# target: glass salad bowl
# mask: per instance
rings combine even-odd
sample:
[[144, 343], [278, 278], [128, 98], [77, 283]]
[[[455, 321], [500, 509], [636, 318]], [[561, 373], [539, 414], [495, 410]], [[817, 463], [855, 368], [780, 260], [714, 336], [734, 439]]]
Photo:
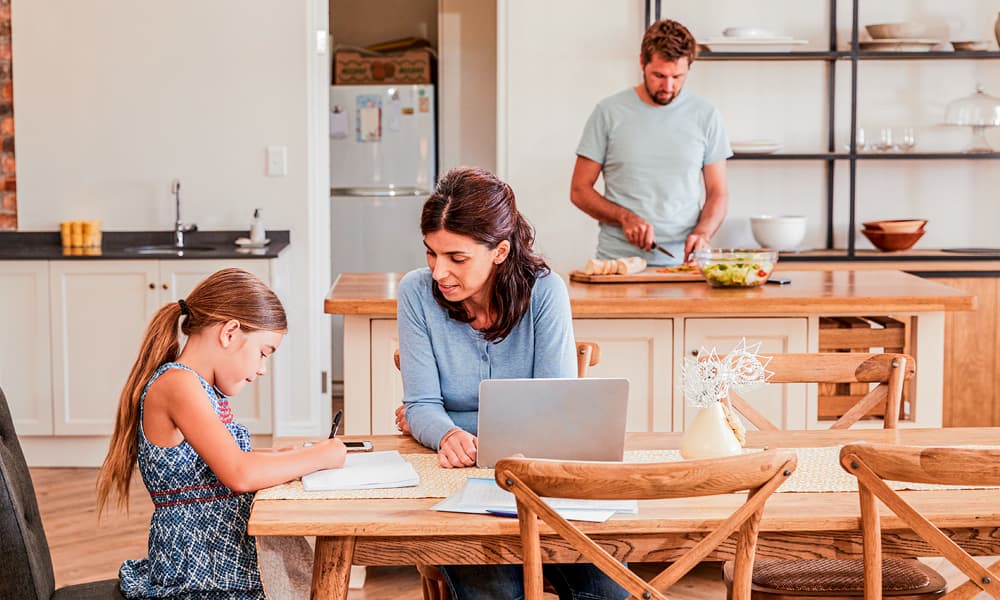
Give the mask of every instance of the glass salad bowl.
[[705, 248], [694, 251], [695, 262], [709, 284], [714, 287], [755, 287], [766, 282], [778, 261], [778, 251], [770, 249], [718, 249]]

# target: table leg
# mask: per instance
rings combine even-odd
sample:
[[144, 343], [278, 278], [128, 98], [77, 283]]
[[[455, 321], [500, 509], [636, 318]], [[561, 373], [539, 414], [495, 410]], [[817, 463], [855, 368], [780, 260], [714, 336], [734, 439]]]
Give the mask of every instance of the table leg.
[[317, 537], [316, 541], [311, 594], [312, 599], [346, 600], [348, 593], [348, 585], [356, 538], [352, 536], [343, 536], [339, 537]]

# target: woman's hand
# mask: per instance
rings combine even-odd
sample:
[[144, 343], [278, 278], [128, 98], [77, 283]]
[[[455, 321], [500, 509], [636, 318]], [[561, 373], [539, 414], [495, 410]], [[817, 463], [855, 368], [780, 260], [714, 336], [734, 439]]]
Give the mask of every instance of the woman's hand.
[[478, 443], [477, 437], [459, 428], [455, 428], [446, 433], [442, 439], [438, 453], [439, 463], [442, 468], [456, 468], [474, 466], [476, 462]]
[[395, 423], [397, 430], [407, 435], [411, 434], [406, 417], [406, 410], [404, 404], [400, 404], [395, 410]]

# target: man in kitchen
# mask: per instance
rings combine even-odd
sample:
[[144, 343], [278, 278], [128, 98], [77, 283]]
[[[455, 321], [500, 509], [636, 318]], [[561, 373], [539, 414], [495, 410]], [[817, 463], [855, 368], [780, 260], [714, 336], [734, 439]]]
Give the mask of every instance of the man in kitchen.
[[[697, 48], [694, 37], [682, 24], [665, 18], [652, 24], [644, 34], [641, 46], [642, 83], [600, 101], [589, 117], [580, 140], [571, 185], [571, 202], [600, 223], [596, 258], [611, 259], [640, 255], [651, 265], [669, 265], [691, 260], [693, 251], [706, 246], [725, 218], [728, 194], [724, 164], [732, 153], [720, 114], [714, 106], [683, 87]], [[603, 196], [593, 186], [603, 172], [605, 187]], [[656, 245], [673, 254], [673, 258], [655, 249]], [[704, 183], [704, 205], [699, 205]]]

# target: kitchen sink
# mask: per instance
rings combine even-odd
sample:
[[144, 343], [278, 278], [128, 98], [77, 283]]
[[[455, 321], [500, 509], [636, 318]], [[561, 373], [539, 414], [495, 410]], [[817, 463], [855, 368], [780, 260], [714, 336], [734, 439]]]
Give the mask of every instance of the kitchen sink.
[[124, 248], [125, 252], [137, 254], [152, 255], [158, 254], [167, 255], [183, 255], [187, 253], [200, 253], [216, 251], [217, 247], [209, 246], [187, 245], [180, 247], [170, 244], [163, 245], [147, 245], [133, 246]]

